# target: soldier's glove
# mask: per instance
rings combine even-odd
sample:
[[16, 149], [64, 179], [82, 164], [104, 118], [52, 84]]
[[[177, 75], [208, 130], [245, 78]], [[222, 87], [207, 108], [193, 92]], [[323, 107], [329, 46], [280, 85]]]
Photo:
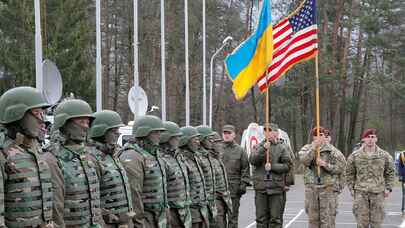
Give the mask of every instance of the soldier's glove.
[[241, 195], [244, 195], [246, 192], [246, 184], [244, 183], [242, 183], [239, 188], [239, 192], [237, 192]]
[[117, 223], [119, 222], [119, 218], [116, 215], [112, 214], [106, 214], [102, 216], [104, 217], [103, 218], [106, 223]]

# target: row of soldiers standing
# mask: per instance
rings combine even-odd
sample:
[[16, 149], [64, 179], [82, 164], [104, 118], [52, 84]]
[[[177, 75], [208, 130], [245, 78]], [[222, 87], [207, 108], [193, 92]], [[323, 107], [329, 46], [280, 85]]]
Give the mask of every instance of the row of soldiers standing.
[[[384, 206], [384, 201], [390, 194], [394, 185], [395, 169], [392, 156], [387, 152], [377, 146], [377, 129], [365, 129], [361, 136], [362, 142], [359, 148], [355, 149], [346, 160], [344, 155], [335, 147], [331, 143], [330, 130], [320, 127], [318, 136], [318, 129], [314, 128], [311, 133], [313, 139], [312, 143], [304, 146], [299, 152], [299, 158], [301, 162], [305, 167], [304, 181], [305, 187], [305, 210], [308, 216], [308, 228], [334, 228], [338, 204], [338, 197], [346, 185], [353, 199], [353, 211], [357, 224], [357, 228], [380, 228], [385, 217]], [[316, 151], [318, 147], [320, 151], [320, 156], [316, 158]]]
[[[312, 143], [305, 145], [298, 153], [300, 163], [305, 167], [304, 175], [305, 193], [305, 211], [308, 216], [308, 228], [334, 228], [338, 205], [338, 197], [346, 185], [354, 199], [353, 206], [353, 211], [358, 228], [380, 228], [384, 218], [384, 199], [389, 196], [394, 184], [395, 170], [391, 155], [376, 145], [377, 139], [377, 129], [367, 129], [361, 134], [362, 144], [347, 159], [337, 148], [332, 145], [330, 131], [320, 126], [319, 130], [315, 128], [311, 130]], [[255, 192], [256, 218], [256, 228], [282, 228], [286, 199], [286, 193], [289, 189], [290, 182], [288, 176], [289, 172], [293, 166], [292, 157], [288, 147], [279, 137], [278, 128], [276, 124], [265, 125], [265, 140], [256, 146], [250, 155], [249, 160], [253, 167], [253, 180]], [[316, 155], [319, 148], [319, 156]]]
[[[173, 122], [163, 122], [155, 116], [142, 116], [135, 121], [133, 128], [133, 138], [121, 148], [117, 144], [120, 127], [124, 126], [119, 115], [115, 112], [107, 110], [93, 113], [88, 103], [82, 100], [74, 99], [64, 101], [58, 105], [54, 113], [51, 143], [42, 149], [38, 141], [42, 137], [41, 130], [44, 126], [44, 110], [49, 107], [37, 90], [30, 87], [18, 87], [9, 90], [0, 97], [0, 122], [2, 126], [0, 136], [0, 227], [162, 227], [227, 227], [228, 220], [233, 228], [237, 227], [237, 214], [240, 196], [246, 191], [246, 186], [249, 182], [249, 168], [246, 155], [241, 148], [233, 140], [234, 130], [233, 126], [225, 126], [226, 140], [225, 144], [217, 133], [205, 126], [180, 128]], [[224, 160], [229, 161], [227, 165], [223, 164], [223, 156], [228, 156]], [[223, 152], [232, 149], [232, 153]]]

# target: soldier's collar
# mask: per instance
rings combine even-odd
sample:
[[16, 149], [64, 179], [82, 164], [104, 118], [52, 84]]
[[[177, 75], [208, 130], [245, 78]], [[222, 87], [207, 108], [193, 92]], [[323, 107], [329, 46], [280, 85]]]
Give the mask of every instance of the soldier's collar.
[[16, 145], [21, 146], [25, 148], [29, 148], [36, 149], [37, 144], [38, 144], [36, 139], [32, 138], [30, 138], [20, 133], [17, 133], [16, 136], [16, 140], [15, 138]]
[[83, 143], [81, 144], [72, 144], [64, 145], [65, 148], [74, 153], [80, 155], [84, 154], [85, 152], [84, 148], [85, 148], [84, 144]]

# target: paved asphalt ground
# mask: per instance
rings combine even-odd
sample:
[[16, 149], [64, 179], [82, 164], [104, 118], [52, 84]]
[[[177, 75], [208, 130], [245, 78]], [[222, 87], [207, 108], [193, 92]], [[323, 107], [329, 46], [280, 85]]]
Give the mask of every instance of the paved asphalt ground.
[[[286, 210], [284, 216], [284, 228], [307, 228], [307, 217], [304, 210], [304, 188], [302, 176], [296, 176], [296, 183], [287, 194], [287, 201]], [[401, 207], [402, 193], [400, 187], [395, 187], [390, 197], [386, 200], [385, 207], [386, 216], [382, 228], [392, 228], [397, 227], [402, 222], [401, 215]], [[356, 223], [352, 211], [352, 198], [346, 188], [343, 193], [339, 197], [339, 207], [336, 222], [336, 228], [356, 228]], [[242, 197], [239, 218], [239, 228], [255, 228], [255, 214], [254, 195], [254, 191], [251, 189]]]

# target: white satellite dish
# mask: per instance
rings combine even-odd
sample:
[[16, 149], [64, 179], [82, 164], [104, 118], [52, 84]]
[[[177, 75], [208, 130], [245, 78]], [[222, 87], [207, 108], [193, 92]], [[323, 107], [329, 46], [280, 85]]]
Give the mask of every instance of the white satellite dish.
[[148, 101], [147, 96], [144, 90], [139, 86], [133, 86], [130, 90], [128, 94], [128, 103], [131, 110], [135, 117], [145, 115], [147, 111], [148, 105]]
[[51, 60], [45, 59], [42, 64], [43, 72], [43, 96], [46, 101], [50, 104], [53, 105], [55, 104], [61, 99], [62, 95], [62, 91], [63, 87], [61, 74], [60, 73], [55, 63], [54, 64]]

